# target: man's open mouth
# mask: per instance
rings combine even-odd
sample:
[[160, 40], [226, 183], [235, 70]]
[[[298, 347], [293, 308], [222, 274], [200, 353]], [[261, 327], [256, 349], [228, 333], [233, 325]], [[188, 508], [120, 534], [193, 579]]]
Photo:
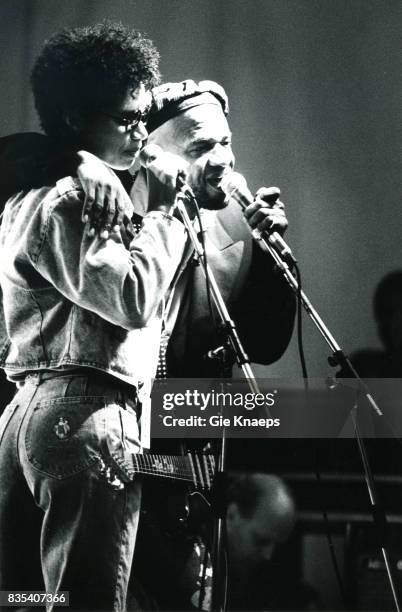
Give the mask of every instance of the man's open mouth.
[[222, 191], [220, 187], [224, 174], [219, 174], [221, 175], [212, 175], [206, 176], [205, 181], [207, 185], [211, 187], [215, 190], [220, 192]]

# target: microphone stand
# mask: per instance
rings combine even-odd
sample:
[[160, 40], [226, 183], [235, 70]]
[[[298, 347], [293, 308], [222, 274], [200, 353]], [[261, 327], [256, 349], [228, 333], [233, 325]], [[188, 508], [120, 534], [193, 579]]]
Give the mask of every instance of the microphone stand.
[[[204, 247], [199, 240], [187, 211], [185, 204], [189, 194], [195, 202], [195, 197], [186, 185], [179, 188], [176, 198], [176, 207], [186, 228], [209, 284], [213, 300], [221, 320], [223, 333], [226, 337], [223, 350], [225, 353], [225, 345], [229, 344], [235, 356], [237, 362], [244, 374], [251, 392], [255, 394], [259, 393], [259, 388], [251, 367], [249, 359], [242, 345], [234, 323], [230, 316], [212, 271], [205, 257]], [[217, 471], [214, 478], [215, 504], [217, 515], [215, 521], [212, 558], [213, 571], [212, 592], [212, 608], [213, 612], [219, 612], [225, 609], [225, 599], [223, 586], [224, 570], [224, 554], [223, 539], [225, 508], [219, 495], [219, 491], [225, 483], [226, 441], [225, 431], [223, 427], [221, 442], [217, 462]]]
[[[341, 365], [351, 372], [358, 383], [360, 390], [378, 416], [384, 416], [366, 384], [360, 377], [350, 361], [325, 324], [303, 291], [299, 291], [298, 282], [291, 272], [287, 263], [259, 230], [253, 230], [252, 235], [262, 249], [270, 254], [273, 258], [277, 267], [282, 273], [291, 288], [300, 298], [305, 310], [331, 349], [333, 354], [328, 359], [331, 366]], [[374, 480], [368, 459], [367, 451], [357, 421], [357, 402], [352, 409], [352, 416], [356, 438], [361, 459], [374, 523], [386, 569], [392, 595], [397, 612], [401, 610], [395, 582], [394, 571], [390, 562], [389, 555], [386, 545], [386, 532], [387, 520], [385, 512], [379, 502]]]
[[264, 251], [268, 252], [273, 258], [277, 267], [282, 273], [285, 279], [295, 294], [300, 296], [303, 306], [305, 310], [332, 351], [333, 355], [329, 357], [329, 364], [334, 367], [338, 365], [344, 366], [352, 373], [354, 378], [359, 382], [359, 386], [364, 392], [365, 397], [378, 416], [384, 416], [378, 405], [371, 394], [367, 385], [360, 377], [350, 361], [325, 324], [307, 297], [303, 290], [299, 292], [299, 286], [297, 281], [291, 272], [286, 261], [283, 260], [274, 247], [273, 247], [259, 230], [252, 230], [253, 237]]
[[176, 201], [176, 207], [186, 228], [195, 250], [202, 265], [203, 272], [208, 280], [212, 296], [214, 302], [222, 323], [222, 330], [234, 353], [237, 363], [241, 367], [250, 389], [255, 394], [259, 393], [259, 388], [252, 370], [249, 358], [243, 347], [237, 332], [234, 321], [230, 317], [229, 313], [218, 286], [212, 271], [204, 256], [204, 249], [195, 231], [184, 202], [187, 198], [187, 193], [181, 190], [177, 192]]

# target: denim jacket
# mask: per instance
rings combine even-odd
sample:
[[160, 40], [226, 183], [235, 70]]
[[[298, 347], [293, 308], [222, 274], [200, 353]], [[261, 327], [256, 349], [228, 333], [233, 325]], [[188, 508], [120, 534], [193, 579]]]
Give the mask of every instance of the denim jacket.
[[3, 296], [4, 317], [8, 341], [0, 346], [0, 363], [11, 380], [17, 380], [32, 370], [77, 366], [97, 368], [138, 387], [147, 386], [156, 369], [165, 296], [186, 263], [186, 233], [181, 221], [161, 212], [150, 212], [144, 217], [141, 231], [131, 240], [123, 230], [107, 240], [89, 237], [81, 218], [84, 194], [77, 180], [70, 176], [57, 181], [55, 186], [19, 192], [8, 200], [0, 233], [0, 277]]

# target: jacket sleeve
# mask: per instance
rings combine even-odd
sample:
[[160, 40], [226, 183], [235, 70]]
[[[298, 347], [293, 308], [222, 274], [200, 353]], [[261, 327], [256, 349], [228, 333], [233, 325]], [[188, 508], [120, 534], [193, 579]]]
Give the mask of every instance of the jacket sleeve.
[[141, 231], [126, 247], [120, 234], [114, 234], [106, 241], [97, 236], [93, 238], [89, 237], [81, 220], [83, 194], [80, 189], [73, 189], [62, 194], [53, 201], [49, 197], [40, 208], [40, 240], [30, 248], [30, 259], [38, 273], [67, 298], [79, 306], [95, 313], [114, 324], [129, 329], [145, 327], [155, 314], [163, 301], [166, 292], [182, 259], [186, 244], [186, 235], [184, 227], [179, 221], [161, 212], [151, 212], [145, 216]]

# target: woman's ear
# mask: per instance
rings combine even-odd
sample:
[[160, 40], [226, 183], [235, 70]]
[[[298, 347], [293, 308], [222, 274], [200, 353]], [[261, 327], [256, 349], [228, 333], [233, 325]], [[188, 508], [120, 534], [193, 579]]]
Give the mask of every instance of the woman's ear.
[[82, 116], [78, 112], [74, 111], [70, 111], [64, 114], [64, 120], [66, 124], [74, 133], [79, 134], [83, 129], [84, 122]]

